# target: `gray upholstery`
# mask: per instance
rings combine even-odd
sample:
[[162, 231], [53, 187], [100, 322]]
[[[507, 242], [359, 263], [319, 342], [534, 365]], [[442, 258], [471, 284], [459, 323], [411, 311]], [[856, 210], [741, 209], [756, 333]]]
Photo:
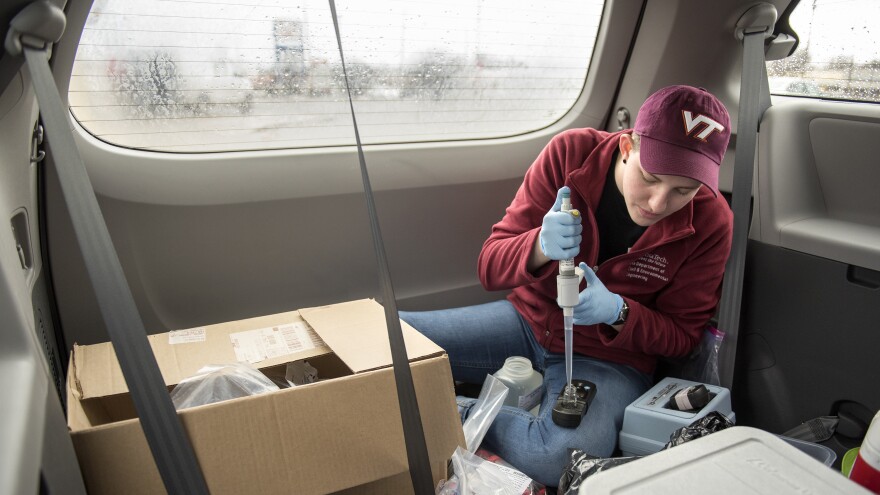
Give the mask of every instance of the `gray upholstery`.
[[765, 243], [880, 271], [880, 192], [876, 189], [880, 182], [880, 164], [876, 161], [880, 153], [880, 108], [871, 104], [843, 104], [818, 100], [777, 98], [765, 115], [760, 129], [756, 189], [756, 215], [750, 237]]

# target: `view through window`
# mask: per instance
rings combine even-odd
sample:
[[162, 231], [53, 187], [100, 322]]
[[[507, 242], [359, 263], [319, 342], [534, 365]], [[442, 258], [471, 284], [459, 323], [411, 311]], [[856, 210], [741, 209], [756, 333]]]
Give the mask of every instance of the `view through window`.
[[801, 0], [790, 16], [790, 24], [799, 37], [799, 44], [794, 54], [783, 60], [767, 62], [771, 93], [775, 94], [874, 102], [880, 101], [880, 27], [876, 24], [880, 16], [880, 3], [876, 0]]
[[[110, 143], [132, 148], [179, 152], [194, 152], [351, 145], [354, 137], [329, 7], [327, 1], [249, 0], [221, 1], [199, 0], [95, 0], [74, 63], [69, 95], [70, 107], [76, 119], [93, 135]], [[436, 1], [378, 0], [336, 2], [345, 57], [362, 139], [365, 144], [491, 138], [520, 134], [548, 126], [569, 111], [583, 87], [601, 16], [602, 0], [554, 2], [552, 10], [538, 0], [448, 0]]]

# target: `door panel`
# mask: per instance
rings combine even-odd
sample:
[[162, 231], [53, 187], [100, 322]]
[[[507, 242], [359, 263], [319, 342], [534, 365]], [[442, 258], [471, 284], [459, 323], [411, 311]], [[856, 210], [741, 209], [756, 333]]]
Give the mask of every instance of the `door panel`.
[[[375, 297], [379, 293], [376, 263], [363, 193], [344, 195], [228, 205], [185, 206], [151, 205], [101, 197], [100, 204], [148, 332], [154, 333], [365, 297]], [[503, 213], [508, 198], [514, 195], [519, 179], [485, 183], [376, 192], [376, 202], [395, 290], [401, 308], [432, 308], [486, 301], [503, 297], [504, 293], [485, 293], [476, 277], [476, 258], [490, 227]], [[64, 329], [82, 344], [105, 341], [107, 337], [97, 313], [97, 306], [91, 288], [77, 290], [81, 268], [56, 274], [60, 306], [77, 310]], [[58, 266], [79, 266], [82, 257], [73, 243], [68, 249], [53, 252], [53, 263]], [[53, 225], [57, 234], [70, 230], [68, 225]], [[57, 215], [55, 220], [66, 223], [64, 215]]]
[[[756, 241], [749, 241], [743, 297], [742, 333], [734, 393], [738, 422], [780, 434], [811, 418], [831, 414], [836, 402], [846, 400], [859, 402], [873, 411], [880, 409], [880, 397], [876, 388], [877, 367], [875, 355], [880, 343], [876, 322], [880, 320], [880, 293], [876, 285], [872, 287], [851, 280], [852, 265]], [[876, 281], [880, 272], [869, 271]]]
[[880, 152], [880, 109], [877, 105], [822, 101], [810, 99], [782, 99], [765, 113], [761, 126], [757, 178], [757, 215], [751, 238], [775, 245], [880, 271], [880, 196], [875, 189], [880, 182], [880, 172], [875, 158]]
[[64, 380], [51, 322], [51, 305], [45, 289], [46, 272], [41, 255], [40, 222], [41, 215], [37, 192], [39, 165], [32, 160], [32, 138], [37, 109], [27, 73], [22, 71], [15, 74], [7, 87], [0, 88], [0, 180], [0, 210], [4, 213], [0, 226], [0, 391], [5, 399], [0, 414], [0, 493], [35, 493], [53, 488], [56, 493], [85, 494], [71, 441], [66, 428], [57, 385]]
[[749, 244], [743, 301], [742, 338], [734, 390], [740, 421], [779, 433], [815, 416], [831, 414], [840, 401], [855, 401], [874, 411], [880, 408], [880, 398], [873, 380], [877, 375], [874, 353], [880, 346], [880, 334], [876, 330], [880, 314], [880, 196], [876, 192], [880, 174], [875, 158], [880, 150], [880, 111], [876, 105], [784, 98], [777, 98], [762, 120], [759, 139], [755, 210]]

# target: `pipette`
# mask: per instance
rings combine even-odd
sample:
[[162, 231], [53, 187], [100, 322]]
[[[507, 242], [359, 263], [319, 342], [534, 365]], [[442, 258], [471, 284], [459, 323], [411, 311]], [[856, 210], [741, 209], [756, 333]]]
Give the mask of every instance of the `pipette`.
[[[575, 268], [574, 259], [559, 260], [559, 274], [557, 278], [557, 300], [563, 311], [565, 349], [566, 386], [558, 398], [552, 416], [555, 423], [567, 427], [576, 427], [586, 410], [586, 396], [583, 392], [579, 395], [572, 378], [573, 344], [573, 310], [579, 300], [579, 286], [584, 274], [579, 268]], [[579, 211], [571, 207], [570, 192], [563, 192], [561, 210], [575, 216], [580, 216]]]
[[[567, 405], [576, 400], [574, 388], [572, 384], [573, 338], [573, 308], [577, 304], [579, 280], [575, 271], [574, 258], [559, 260], [559, 275], [557, 279], [557, 287], [560, 304], [563, 308], [564, 326], [566, 378], [566, 385], [564, 397]], [[563, 192], [561, 211], [568, 212], [575, 217], [579, 216], [579, 210], [572, 210], [570, 192]]]

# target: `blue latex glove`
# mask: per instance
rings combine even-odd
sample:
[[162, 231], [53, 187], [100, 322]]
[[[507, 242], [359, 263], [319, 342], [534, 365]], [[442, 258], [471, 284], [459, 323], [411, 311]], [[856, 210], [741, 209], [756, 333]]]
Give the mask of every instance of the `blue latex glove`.
[[582, 239], [581, 234], [582, 228], [580, 215], [575, 216], [568, 212], [561, 212], [562, 198], [563, 192], [569, 192], [568, 186], [563, 186], [557, 193], [556, 201], [550, 211], [544, 216], [539, 236], [541, 249], [544, 255], [553, 260], [561, 260], [574, 258], [579, 252], [579, 247]]
[[600, 323], [611, 324], [617, 320], [623, 303], [623, 298], [607, 289], [591, 268], [582, 262], [579, 266], [583, 271], [587, 286], [584, 290], [580, 292], [578, 305], [573, 310], [573, 320], [576, 325], [590, 325]]

